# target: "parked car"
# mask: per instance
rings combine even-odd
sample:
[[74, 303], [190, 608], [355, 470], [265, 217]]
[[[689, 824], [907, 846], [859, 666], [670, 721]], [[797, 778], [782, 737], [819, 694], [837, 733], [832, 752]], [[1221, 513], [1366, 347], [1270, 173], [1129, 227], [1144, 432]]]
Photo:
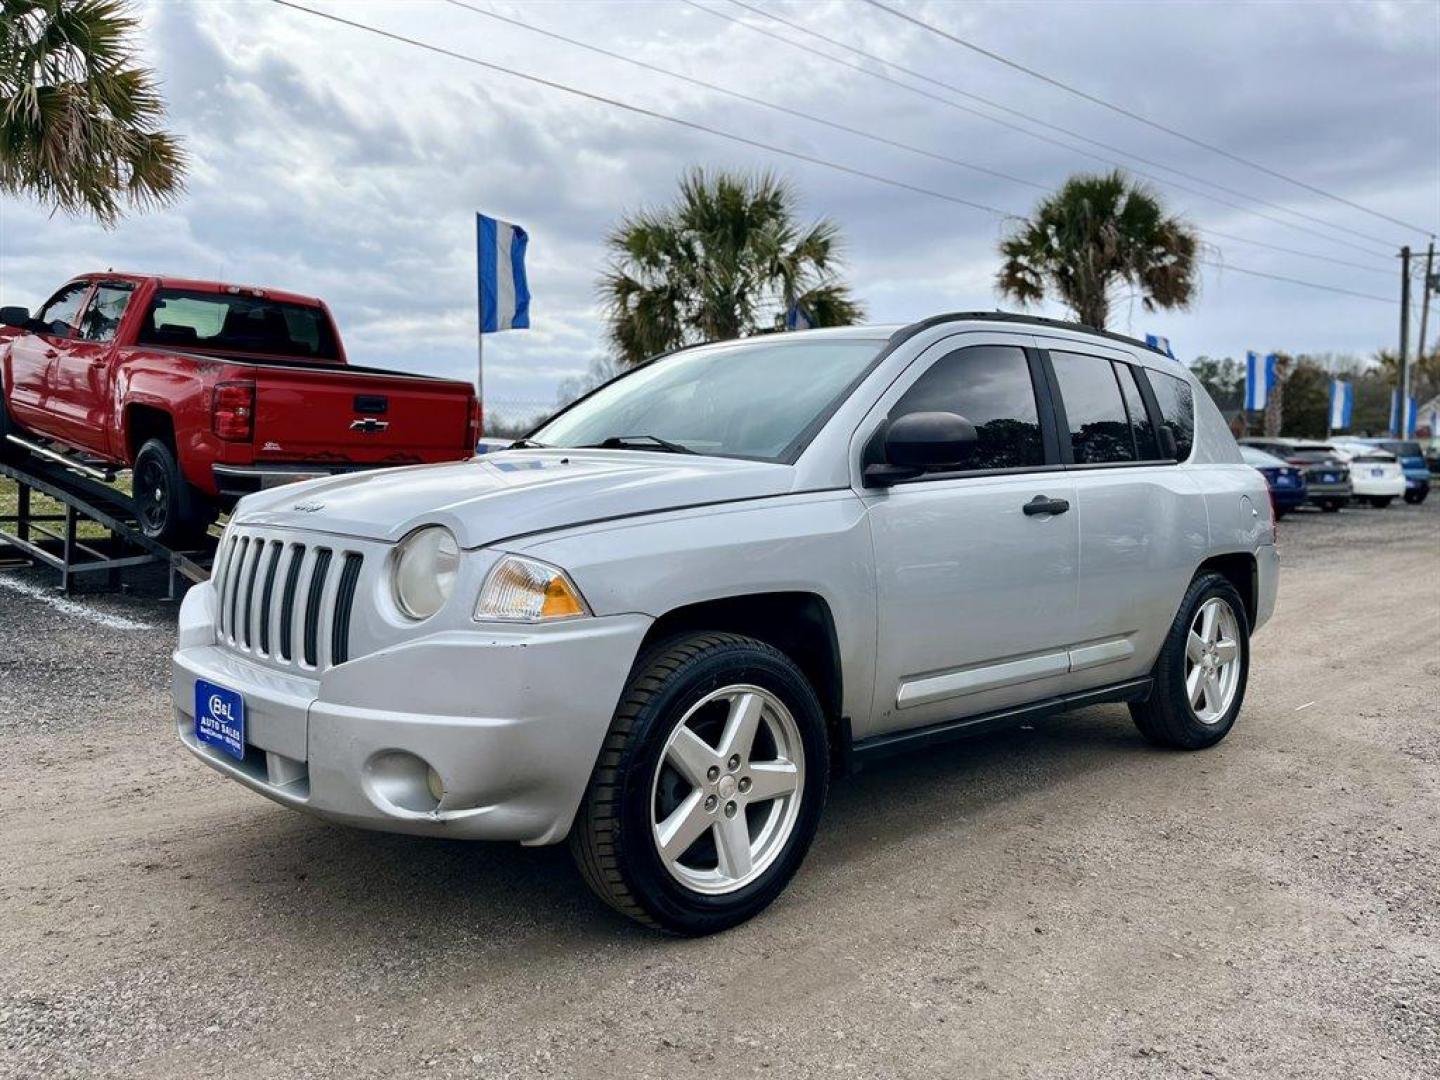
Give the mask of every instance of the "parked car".
[[1413, 440], [1400, 440], [1385, 438], [1356, 438], [1347, 441], [1353, 444], [1373, 447], [1397, 456], [1405, 478], [1404, 500], [1411, 504], [1422, 504], [1429, 494], [1431, 483], [1430, 470], [1420, 443]]
[[1309, 499], [1326, 512], [1336, 512], [1351, 501], [1353, 490], [1349, 467], [1330, 444], [1309, 440], [1278, 437], [1255, 437], [1241, 440], [1242, 444], [1254, 447], [1304, 469]]
[[1249, 445], [1241, 445], [1240, 450], [1244, 461], [1261, 472], [1267, 482], [1275, 519], [1280, 519], [1287, 513], [1306, 503], [1309, 497], [1304, 471], [1271, 454]]
[[244, 493], [305, 478], [386, 466], [469, 458], [478, 438], [480, 420], [473, 387], [466, 383], [351, 366], [327, 307], [316, 298], [214, 282], [107, 272], [83, 275], [63, 285], [33, 316], [23, 307], [0, 308], [0, 451], [14, 458], [27, 452], [8, 436], [41, 441], [108, 467], [131, 467], [138, 518], [146, 535], [169, 542], [193, 541], [227, 507]]
[[1335, 439], [1333, 443], [1336, 452], [1349, 466], [1353, 492], [1356, 499], [1367, 502], [1378, 509], [1386, 507], [1397, 497], [1403, 497], [1407, 489], [1407, 480], [1395, 455], [1372, 445]]
[[402, 833], [547, 844], [568, 839], [584, 878], [616, 910], [669, 932], [706, 933], [737, 924], [770, 904], [799, 867], [817, 827], [832, 774], [910, 748], [1095, 702], [1126, 702], [1142, 735], [1161, 746], [1199, 750], [1223, 739], [1242, 708], [1253, 633], [1272, 615], [1278, 568], [1269, 495], [1210, 399], [1186, 369], [1138, 342], [1046, 320], [966, 313], [895, 327], [785, 333], [685, 349], [627, 372], [560, 412], [511, 449], [464, 462], [318, 480], [245, 498], [226, 529], [214, 579], [189, 591], [181, 609], [172, 683], [179, 739], [204, 763], [274, 801], [339, 822]]

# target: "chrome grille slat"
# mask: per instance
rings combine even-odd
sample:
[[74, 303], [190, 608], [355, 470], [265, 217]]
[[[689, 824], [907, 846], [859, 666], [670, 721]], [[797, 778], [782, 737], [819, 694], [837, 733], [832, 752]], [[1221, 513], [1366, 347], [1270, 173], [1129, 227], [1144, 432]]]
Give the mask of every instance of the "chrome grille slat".
[[214, 584], [219, 601], [217, 643], [267, 665], [283, 669], [321, 671], [350, 659], [352, 617], [366, 556], [345, 544], [310, 544], [286, 530], [234, 527], [216, 564]]

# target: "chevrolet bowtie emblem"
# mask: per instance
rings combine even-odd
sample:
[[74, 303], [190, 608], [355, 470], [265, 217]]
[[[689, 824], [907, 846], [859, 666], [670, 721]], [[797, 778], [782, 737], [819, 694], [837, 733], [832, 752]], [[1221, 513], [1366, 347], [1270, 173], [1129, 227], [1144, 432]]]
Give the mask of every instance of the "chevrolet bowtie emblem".
[[375, 433], [382, 432], [388, 429], [388, 422], [368, 417], [354, 420], [350, 426], [350, 430], [366, 433]]

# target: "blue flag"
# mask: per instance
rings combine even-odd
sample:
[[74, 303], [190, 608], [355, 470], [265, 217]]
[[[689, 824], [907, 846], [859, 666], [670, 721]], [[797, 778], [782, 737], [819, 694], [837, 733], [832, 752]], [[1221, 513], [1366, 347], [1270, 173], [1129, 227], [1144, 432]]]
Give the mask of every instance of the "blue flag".
[[529, 328], [529, 308], [530, 298], [524, 262], [529, 237], [522, 227], [477, 213], [477, 255], [480, 333], [492, 333], [503, 330]]
[[1167, 337], [1147, 333], [1145, 336], [1146, 345], [1163, 353], [1172, 359], [1176, 359]]
[[814, 324], [808, 312], [797, 303], [792, 305], [787, 311], [785, 319], [785, 326], [788, 331], [813, 329]]
[[1276, 382], [1276, 354], [1267, 354], [1263, 359], [1253, 351], [1247, 351], [1246, 358], [1245, 393], [1245, 405], [1246, 410], [1261, 411], [1265, 409], [1269, 394]]
[[1329, 427], [1333, 430], [1348, 429], [1351, 425], [1354, 392], [1351, 384], [1343, 380], [1333, 379], [1330, 386]]
[[1418, 401], [1413, 397], [1409, 397], [1405, 417], [1406, 425], [1402, 431], [1399, 424], [1400, 418], [1400, 407], [1401, 393], [1397, 387], [1392, 393], [1389, 423], [1389, 429], [1394, 432], [1401, 438], [1407, 438], [1415, 429], [1418, 418]]

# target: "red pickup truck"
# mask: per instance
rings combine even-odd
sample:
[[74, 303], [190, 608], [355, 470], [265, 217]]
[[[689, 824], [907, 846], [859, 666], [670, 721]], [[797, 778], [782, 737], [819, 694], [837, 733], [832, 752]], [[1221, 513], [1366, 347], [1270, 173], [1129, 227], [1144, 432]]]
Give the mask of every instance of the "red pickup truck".
[[175, 544], [193, 540], [227, 507], [249, 491], [321, 474], [397, 465], [456, 460], [472, 456], [481, 428], [474, 388], [467, 383], [350, 366], [329, 311], [321, 300], [284, 292], [211, 282], [108, 272], [78, 276], [59, 289], [33, 317], [25, 308], [0, 307], [0, 452], [13, 458], [32, 446], [55, 446], [111, 467], [131, 467], [137, 514], [146, 534]]

